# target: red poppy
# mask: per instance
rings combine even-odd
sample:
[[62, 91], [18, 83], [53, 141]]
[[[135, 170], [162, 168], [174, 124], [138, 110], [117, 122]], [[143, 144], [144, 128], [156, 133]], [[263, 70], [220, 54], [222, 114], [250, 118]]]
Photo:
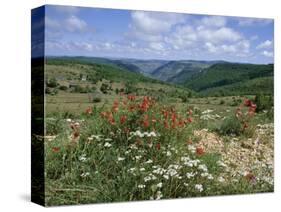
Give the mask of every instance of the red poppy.
[[197, 147], [196, 150], [196, 154], [200, 156], [206, 153], [205, 152], [205, 151], [203, 147]]
[[245, 99], [244, 102], [244, 106], [247, 106], [248, 107], [252, 105], [252, 101], [248, 99]]
[[159, 150], [160, 150], [161, 146], [161, 144], [159, 143], [156, 144], [156, 149]]
[[88, 107], [85, 112], [86, 114], [91, 115], [92, 113], [93, 112], [91, 107]]
[[107, 118], [107, 113], [106, 112], [102, 112], [100, 113], [101, 117], [105, 118], [106, 116]]
[[75, 138], [79, 137], [80, 133], [77, 131], [76, 130], [73, 134], [74, 139]]
[[149, 127], [149, 121], [148, 120], [144, 120], [143, 123], [143, 125], [145, 128]]
[[53, 146], [52, 151], [56, 153], [60, 151], [60, 148], [58, 147], [54, 147]]
[[190, 117], [186, 120], [190, 123], [194, 122], [193, 121], [191, 117]]
[[120, 123], [123, 124], [126, 122], [127, 118], [127, 116], [126, 115], [122, 115], [120, 118]]
[[245, 177], [248, 181], [255, 181], [256, 177], [250, 172], [246, 174]]
[[136, 97], [135, 95], [129, 95], [127, 96], [128, 100], [133, 101], [137, 98]]
[[169, 127], [169, 125], [167, 121], [164, 121], [164, 126], [167, 130]]

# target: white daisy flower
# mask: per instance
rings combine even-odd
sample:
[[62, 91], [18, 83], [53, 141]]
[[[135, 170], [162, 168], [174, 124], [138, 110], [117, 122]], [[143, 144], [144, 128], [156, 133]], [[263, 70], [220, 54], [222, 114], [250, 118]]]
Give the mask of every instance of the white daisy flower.
[[199, 184], [195, 184], [195, 189], [199, 191], [200, 192], [204, 191], [203, 190], [203, 185]]

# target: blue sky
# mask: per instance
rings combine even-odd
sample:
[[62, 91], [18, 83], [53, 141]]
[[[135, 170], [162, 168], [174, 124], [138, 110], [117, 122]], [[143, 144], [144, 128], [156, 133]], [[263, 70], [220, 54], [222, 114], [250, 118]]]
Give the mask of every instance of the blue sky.
[[46, 16], [45, 19], [45, 51], [46, 55], [85, 56], [149, 59], [157, 59], [180, 60], [184, 59], [205, 60], [223, 60], [239, 62], [260, 63], [273, 63], [274, 59], [274, 33], [273, 20], [269, 19], [217, 16], [199, 15], [159, 12], [135, 11], [126, 10], [104, 9], [63, 6], [54, 6], [48, 5], [45, 11]]

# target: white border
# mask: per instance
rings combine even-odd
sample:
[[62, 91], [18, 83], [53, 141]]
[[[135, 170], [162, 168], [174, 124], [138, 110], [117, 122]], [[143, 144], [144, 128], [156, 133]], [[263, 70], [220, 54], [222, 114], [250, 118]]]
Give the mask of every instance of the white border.
[[[280, 137], [280, 96], [278, 92], [280, 85], [278, 81], [280, 77], [280, 41], [280, 26], [281, 18], [280, 7], [277, 0], [262, 0], [258, 1], [244, 0], [123, 0], [82, 0], [78, 1], [64, 0], [30, 0], [26, 1], [10, 0], [2, 2], [0, 9], [1, 34], [0, 39], [1, 58], [0, 75], [1, 108], [0, 133], [0, 201], [0, 211], [20, 210], [37, 211], [44, 208], [29, 202], [30, 192], [30, 55], [30, 9], [45, 4], [55, 4], [98, 7], [162, 11], [179, 12], [198, 14], [227, 15], [251, 17], [274, 18], [275, 22], [275, 132], [275, 138]], [[82, 209], [86, 211], [94, 210], [101, 211], [161, 211], [215, 211], [277, 211], [280, 199], [280, 141], [275, 139], [275, 193], [271, 194], [246, 195], [200, 198], [146, 202], [89, 205], [51, 208], [51, 210], [65, 210], [72, 211]]]

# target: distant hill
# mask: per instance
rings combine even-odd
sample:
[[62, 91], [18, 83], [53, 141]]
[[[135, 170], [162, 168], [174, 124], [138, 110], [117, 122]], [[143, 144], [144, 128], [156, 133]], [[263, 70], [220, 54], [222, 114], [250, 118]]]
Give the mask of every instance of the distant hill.
[[210, 88], [205, 90], [201, 92], [202, 94], [216, 96], [243, 95], [255, 95], [261, 93], [269, 95], [273, 95], [274, 90], [273, 87], [274, 84], [273, 77], [259, 77], [254, 79], [253, 79], [235, 83], [228, 85], [217, 87]]
[[67, 56], [53, 57], [51, 56], [46, 58], [55, 59], [59, 59], [67, 61], [78, 62], [85, 62], [91, 64], [100, 64], [116, 66], [123, 69], [128, 70], [126, 71], [141, 73], [141, 69], [137, 66], [136, 66], [132, 63], [128, 63], [125, 61], [117, 59], [102, 58], [98, 57], [93, 57], [75, 56]]
[[185, 87], [188, 91], [192, 90], [207, 95], [225, 95], [248, 94], [255, 94], [258, 92], [269, 93], [273, 93], [273, 64], [263, 65], [252, 64], [232, 63], [225, 61], [206, 61], [184, 60], [175, 61], [161, 60], [150, 60], [115, 58], [83, 57], [47, 57], [47, 61], [55, 63], [64, 62], [68, 64], [81, 63], [94, 65], [93, 66], [101, 78], [105, 78], [124, 81], [128, 80], [132, 82], [141, 81], [145, 82], [168, 83]]
[[118, 89], [123, 88], [125, 92], [131, 93], [137, 93], [140, 95], [149, 95], [161, 98], [166, 96], [170, 97], [183, 99], [191, 95], [196, 95], [196, 92], [182, 86], [168, 83], [155, 79], [143, 75], [143, 74], [136, 72], [132, 72], [122, 68], [116, 66], [115, 64], [111, 65], [111, 63], [106, 64], [94, 63], [93, 60], [89, 61], [84, 58], [80, 61], [77, 57], [71, 61], [71, 58], [59, 58], [49, 57], [46, 61], [46, 80], [54, 79], [54, 78], [62, 84], [67, 85], [71, 84], [75, 85], [75, 84], [91, 86], [95, 86], [106, 81], [107, 84], [113, 84], [117, 85]]
[[205, 93], [211, 93], [216, 92], [220, 90], [230, 91], [235, 92], [235, 91], [245, 93], [254, 93], [259, 90], [267, 92], [272, 91], [273, 93], [273, 68], [274, 68], [272, 64], [266, 65], [244, 64], [230, 63], [215, 64], [205, 69], [201, 72], [195, 75], [184, 83], [185, 86], [189, 88], [198, 92]]
[[216, 61], [206, 61], [182, 60], [180, 61], [172, 61], [154, 70], [151, 75], [155, 78], [163, 81], [170, 82], [178, 84], [180, 84], [191, 78], [193, 75], [198, 73], [204, 69], [218, 62]]

